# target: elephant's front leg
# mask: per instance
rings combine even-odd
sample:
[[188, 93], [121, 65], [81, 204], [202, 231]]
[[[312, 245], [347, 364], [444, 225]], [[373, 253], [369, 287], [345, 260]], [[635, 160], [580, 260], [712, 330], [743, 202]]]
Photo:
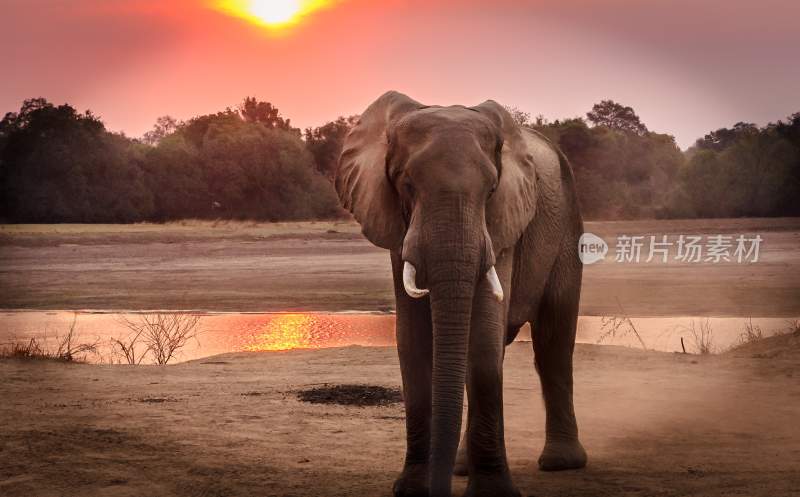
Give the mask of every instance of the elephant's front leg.
[[507, 308], [510, 295], [510, 282], [511, 260], [507, 257], [498, 261], [497, 269], [505, 291], [504, 302], [498, 302], [485, 281], [480, 284], [476, 293], [473, 308], [470, 337], [467, 381], [468, 401], [468, 417], [466, 437], [467, 445], [467, 461], [469, 480], [466, 495], [470, 497], [484, 496], [511, 497], [520, 495], [512, 482], [507, 463], [504, 436], [502, 382], [506, 327]]
[[398, 497], [428, 497], [428, 490], [430, 441], [432, 366], [432, 329], [429, 298], [413, 299], [406, 294], [402, 280], [402, 261], [399, 255], [392, 254], [392, 262], [396, 303], [396, 336], [403, 387], [403, 393], [405, 406], [407, 449], [403, 471], [394, 485], [394, 495]]

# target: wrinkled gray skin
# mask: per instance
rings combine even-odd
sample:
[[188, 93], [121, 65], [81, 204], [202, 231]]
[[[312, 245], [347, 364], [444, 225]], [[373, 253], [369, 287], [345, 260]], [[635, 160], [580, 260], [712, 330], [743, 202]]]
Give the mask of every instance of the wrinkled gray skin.
[[[509, 476], [503, 433], [502, 369], [504, 350], [526, 321], [533, 324], [535, 364], [541, 380], [546, 410], [546, 442], [538, 464], [543, 471], [576, 468], [586, 465], [586, 454], [579, 441], [572, 399], [572, 362], [582, 270], [576, 251], [582, 226], [571, 169], [556, 147], [536, 132], [518, 127], [504, 108], [491, 100], [472, 108], [425, 106], [397, 92], [388, 92], [370, 106], [345, 141], [335, 185], [343, 205], [353, 213], [371, 243], [390, 250], [396, 293], [397, 339], [406, 408], [407, 450], [404, 469], [393, 487], [396, 496], [450, 497], [452, 473], [470, 474], [466, 496], [519, 496]], [[403, 283], [403, 265], [406, 260], [417, 269], [416, 287], [430, 289], [430, 295], [417, 299], [409, 297]], [[493, 294], [485, 275], [494, 264], [505, 295], [501, 303]], [[457, 457], [465, 384], [468, 397], [467, 429]]]

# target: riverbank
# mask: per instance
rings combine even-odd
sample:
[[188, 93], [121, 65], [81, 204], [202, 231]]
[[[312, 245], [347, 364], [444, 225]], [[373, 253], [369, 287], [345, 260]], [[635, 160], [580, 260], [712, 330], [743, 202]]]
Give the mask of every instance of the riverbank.
[[[298, 349], [313, 349], [351, 346], [395, 346], [395, 314], [355, 312], [335, 313], [295, 312], [291, 313], [199, 313], [190, 338], [176, 352], [170, 363], [182, 362], [230, 352], [261, 351], [265, 352]], [[612, 320], [606, 317], [578, 316], [577, 343], [619, 345], [664, 352], [721, 353], [745, 341], [781, 334], [798, 327], [799, 319], [751, 317], [747, 318], [705, 318], [697, 316], [647, 317]], [[14, 344], [25, 346], [33, 341], [44, 351], [56, 351], [70, 329], [72, 346], [91, 345], [91, 350], [79, 354], [78, 359], [92, 363], [115, 363], [128, 361], [119, 344], [137, 352], [133, 355], [145, 364], [154, 361], [143, 338], [130, 342], [135, 334], [129, 326], [140, 326], [146, 317], [152, 321], [156, 314], [95, 311], [0, 311], [0, 353]], [[524, 326], [517, 341], [530, 341], [530, 326]]]

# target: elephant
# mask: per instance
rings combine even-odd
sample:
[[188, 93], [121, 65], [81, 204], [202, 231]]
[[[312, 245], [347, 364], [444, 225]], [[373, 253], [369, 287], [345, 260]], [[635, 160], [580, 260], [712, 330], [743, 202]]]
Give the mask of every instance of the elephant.
[[[546, 412], [546, 443], [538, 461], [541, 471], [584, 467], [588, 458], [579, 438], [573, 403], [573, 355], [582, 273], [577, 247], [583, 228], [571, 167], [559, 149], [537, 131], [517, 125], [505, 108], [491, 100], [474, 107], [424, 105], [403, 94], [391, 90], [369, 106], [344, 140], [334, 182], [342, 206], [351, 212], [369, 242], [390, 252], [396, 307], [396, 335], [406, 417], [406, 450], [404, 467], [393, 488], [395, 496], [450, 497], [453, 473], [470, 475], [465, 496], [519, 496], [511, 479], [504, 442], [502, 388], [504, 351], [525, 323], [531, 323], [535, 366], [540, 378]], [[467, 397], [467, 427], [459, 448], [465, 388]]]

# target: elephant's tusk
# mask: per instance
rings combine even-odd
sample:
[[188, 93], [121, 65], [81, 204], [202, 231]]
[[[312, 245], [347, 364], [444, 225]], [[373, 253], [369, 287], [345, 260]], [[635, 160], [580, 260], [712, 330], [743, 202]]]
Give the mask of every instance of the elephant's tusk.
[[425, 296], [429, 293], [429, 289], [421, 289], [417, 288], [415, 279], [416, 277], [416, 270], [412, 264], [405, 260], [403, 271], [403, 281], [405, 289], [409, 296], [413, 298], [421, 298]]
[[494, 295], [498, 302], [502, 302], [504, 298], [504, 293], [495, 268], [493, 265], [486, 274], [486, 277], [491, 287], [493, 295]]

